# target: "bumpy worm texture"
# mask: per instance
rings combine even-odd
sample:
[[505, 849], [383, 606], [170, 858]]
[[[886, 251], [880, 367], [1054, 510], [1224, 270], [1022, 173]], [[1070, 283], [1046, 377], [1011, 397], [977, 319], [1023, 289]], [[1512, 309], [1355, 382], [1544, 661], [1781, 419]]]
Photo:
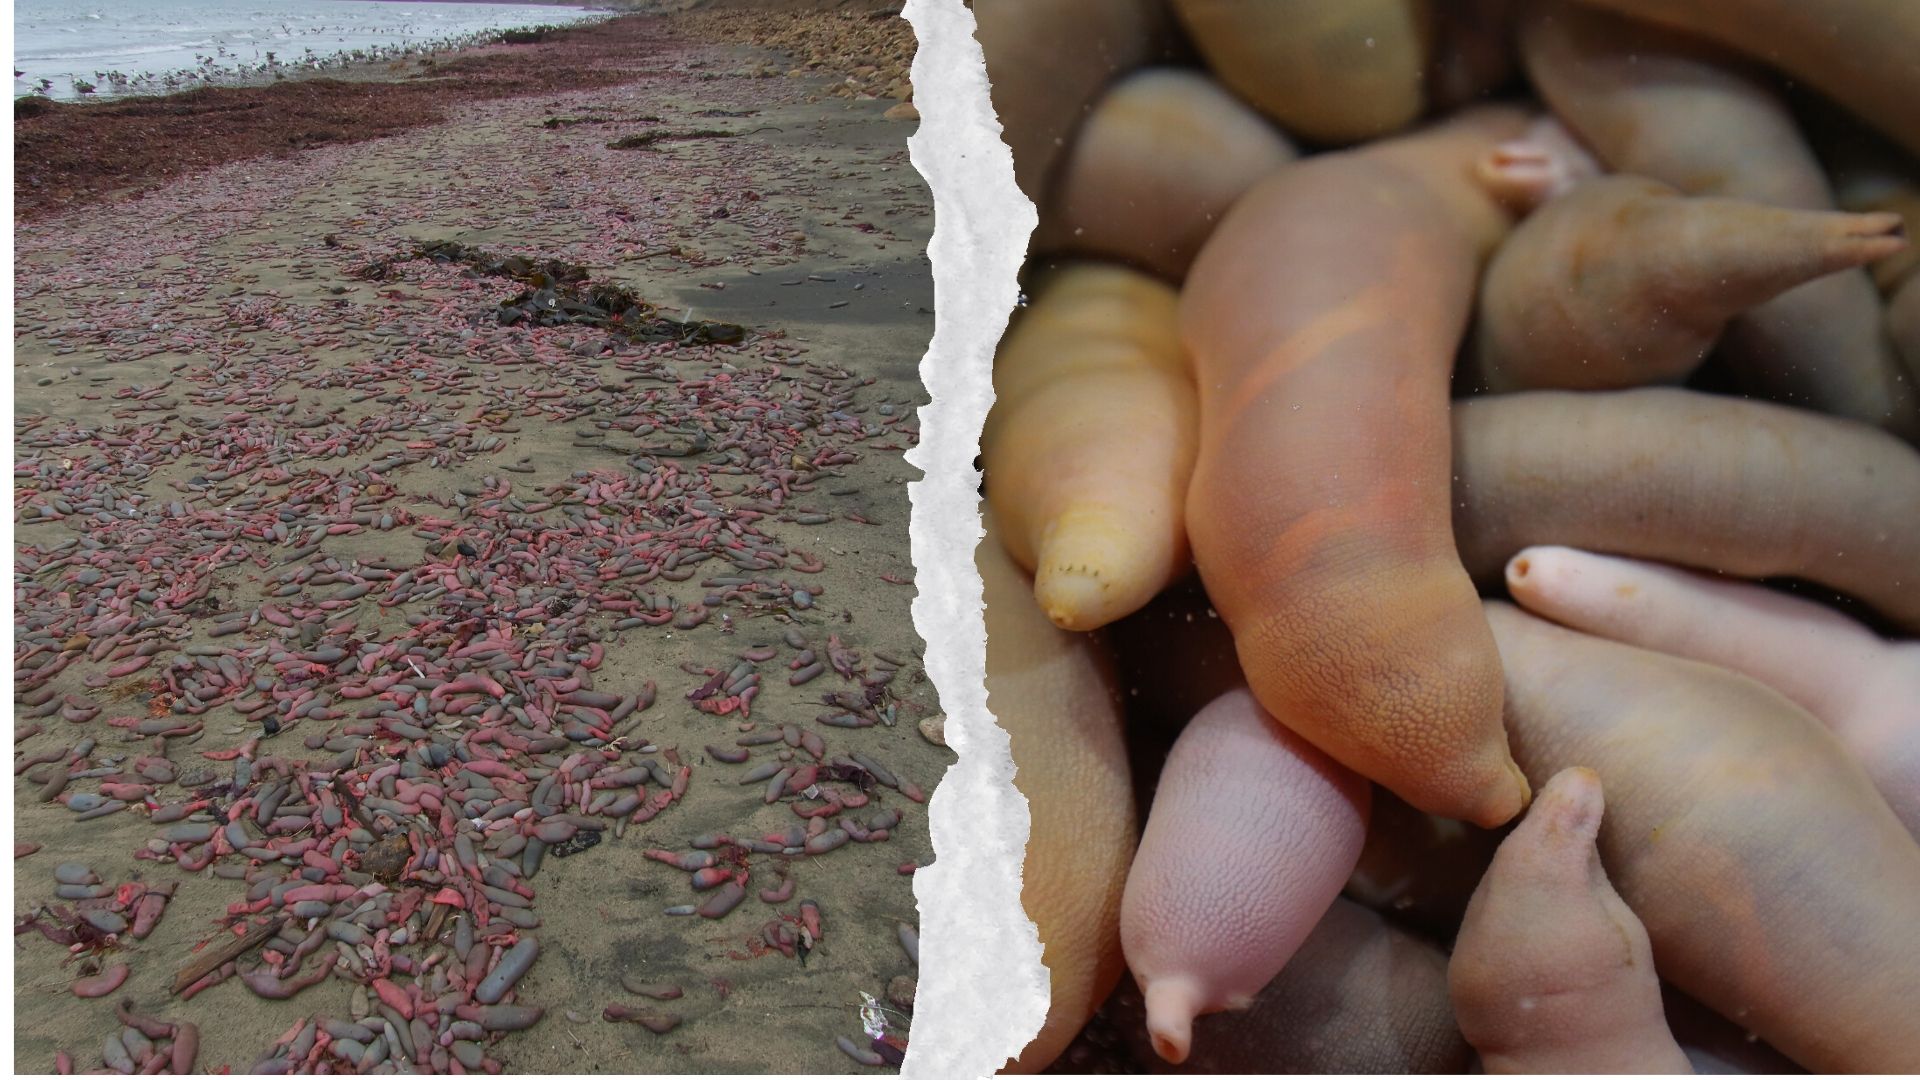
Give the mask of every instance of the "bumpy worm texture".
[[1481, 375], [1490, 389], [1614, 389], [1681, 379], [1699, 366], [1734, 316], [1809, 280], [1867, 263], [1904, 247], [1898, 215], [1787, 210], [1735, 199], [1681, 197], [1673, 187], [1641, 176], [1605, 176], [1582, 182], [1529, 217], [1493, 258], [1480, 294], [1475, 353]]
[[1201, 411], [1200, 449], [1186, 508], [1194, 555], [1209, 593], [1233, 633], [1243, 668], [1261, 703], [1333, 757], [1423, 809], [1489, 826], [1508, 820], [1525, 805], [1528, 790], [1503, 745], [1498, 658], [1449, 533], [1447, 420], [1449, 381], [1482, 256], [1506, 233], [1511, 219], [1472, 180], [1474, 162], [1527, 129], [1528, 117], [1517, 110], [1481, 108], [1423, 133], [1287, 165], [1243, 197], [1197, 261], [1181, 297], [1182, 336], [1194, 361]]
[[1245, 1007], [1288, 961], [1330, 906], [1357, 861], [1365, 835], [1370, 789], [1363, 781], [1275, 722], [1243, 687], [1228, 694], [1196, 714], [1169, 755], [1127, 883], [1121, 911], [1121, 932], [1127, 963], [1146, 998], [1148, 1028], [1159, 1056], [1177, 1065], [1188, 1055], [1192, 1020], [1200, 1014]]
[[[1662, 181], [1686, 194], [1726, 197], [1803, 210], [1833, 210], [1835, 203], [1825, 173], [1769, 79], [1742, 59], [1702, 39], [1558, 0], [1527, 8], [1520, 35], [1532, 80], [1553, 108], [1614, 170]], [[1759, 396], [1872, 423], [1911, 439], [1920, 429], [1920, 403], [1879, 323], [1879, 302], [1864, 270], [1836, 272], [1793, 287], [1731, 319], [1721, 348], [1735, 374]], [[1650, 254], [1671, 249], [1671, 241], [1647, 248]], [[1747, 243], [1765, 239], [1757, 227]], [[1659, 265], [1658, 254], [1642, 260]]]
[[[1337, 899], [1290, 960], [1244, 1010], [1209, 1015], [1195, 1021], [1192, 1054], [1178, 1067], [1157, 1066], [1155, 1071], [1188, 1074], [1251, 1073], [1412, 1074], [1465, 1072], [1472, 1054], [1455, 1023], [1446, 983], [1447, 957], [1440, 949], [1393, 926], [1380, 916], [1345, 899]], [[1151, 1063], [1153, 1051], [1146, 1033], [1144, 1000], [1137, 988], [1125, 983], [1107, 1008], [1116, 1027], [1127, 1035], [1137, 1058]]]
[[1173, 8], [1216, 77], [1296, 136], [1310, 141], [1345, 144], [1392, 133], [1412, 122], [1424, 108], [1423, 82], [1433, 39], [1432, 16], [1427, 0], [1289, 0], [1283, 4], [1246, 3], [1241, 0], [1171, 0]]
[[1189, 556], [1182, 503], [1195, 459], [1196, 397], [1177, 339], [1176, 296], [1171, 288], [1139, 272], [1093, 263], [1063, 268], [1039, 283], [1036, 302], [1008, 334], [995, 363], [996, 404], [983, 437], [989, 493], [1012, 557], [1035, 574], [1034, 596], [1055, 624], [1071, 630], [1092, 630], [1138, 609], [1187, 569]]
[[1609, 882], [1595, 843], [1604, 811], [1600, 779], [1591, 769], [1573, 768], [1556, 773], [1541, 790], [1522, 822], [1504, 841], [1470, 903], [1449, 963], [1449, 988], [1462, 1031], [1479, 1053], [1487, 1073], [1673, 1073], [1691, 1071], [1665, 1020], [1658, 977], [1645, 928]]
[[1099, 101], [1081, 127], [1053, 185], [1031, 247], [1037, 252], [1063, 251], [1108, 257], [1147, 269], [1170, 280], [1179, 281], [1220, 218], [1238, 197], [1265, 175], [1298, 156], [1292, 146], [1268, 122], [1205, 75], [1182, 69], [1156, 69], [1135, 73], [1112, 87]]
[[1507, 565], [1508, 591], [1524, 608], [1576, 630], [1734, 670], [1774, 688], [1829, 726], [1911, 833], [1920, 838], [1920, 642], [1889, 643], [1825, 605], [1752, 584], [1726, 581], [1671, 567], [1555, 546], [1523, 550]]
[[1133, 69], [1168, 58], [1174, 37], [1172, 21], [1160, 0], [979, 0], [972, 6], [987, 71], [991, 99], [1012, 152], [1016, 182], [1029, 199], [1042, 203], [1056, 159], [1071, 142], [1085, 111], [1107, 85]]
[[1913, 1072], [1920, 1068], [1920, 1040], [1913, 1039], [1912, 1003], [1920, 994], [1920, 934], [1914, 933], [1914, 897], [1920, 896], [1920, 848], [1829, 732], [1781, 695], [1736, 673], [1567, 631], [1497, 602], [1487, 610], [1505, 662], [1509, 726], [1517, 759], [1537, 781], [1581, 762], [1600, 773], [1611, 800], [1598, 847], [1620, 894], [1645, 923], [1660, 975], [1816, 1072]]
[[1462, 400], [1453, 410], [1455, 531], [1462, 560], [1477, 581], [1497, 586], [1509, 558], [1528, 546], [1551, 544], [1676, 563], [1740, 577], [1799, 577], [1854, 595], [1909, 632], [1920, 629], [1920, 529], [1913, 526], [1920, 499], [1920, 454], [1894, 438], [1864, 425], [1774, 405], [1660, 387], [1610, 393], [1533, 392]]
[[1581, 0], [1588, 4], [1711, 39], [1761, 60], [1824, 93], [1903, 144], [1911, 152], [1920, 153], [1920, 77], [1912, 58], [1920, 54], [1920, 7], [1907, 0], [1748, 0], [1733, 5], [1722, 0]]
[[1116, 984], [1124, 968], [1119, 935], [1121, 895], [1136, 838], [1134, 803], [1123, 732], [1123, 717], [1109, 659], [1099, 638], [1067, 633], [1051, 625], [1034, 604], [1028, 580], [1006, 556], [992, 520], [975, 557], [984, 585], [988, 706], [1009, 738], [1017, 786], [1028, 801], [1030, 832], [1024, 863], [1022, 901], [1039, 934], [1052, 993], [1047, 1019], [1038, 1035], [1008, 1067], [1011, 1072], [1037, 1073], [1060, 1055]]

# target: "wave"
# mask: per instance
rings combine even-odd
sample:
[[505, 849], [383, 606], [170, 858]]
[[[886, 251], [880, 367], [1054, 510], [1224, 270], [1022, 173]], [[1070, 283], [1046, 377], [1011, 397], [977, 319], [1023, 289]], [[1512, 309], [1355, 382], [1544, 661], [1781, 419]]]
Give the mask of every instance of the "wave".
[[35, 62], [76, 60], [107, 61], [115, 58], [156, 54], [208, 47], [216, 43], [210, 39], [169, 44], [116, 47], [104, 46], [93, 51], [60, 53], [24, 51], [16, 53], [16, 67], [22, 62]]

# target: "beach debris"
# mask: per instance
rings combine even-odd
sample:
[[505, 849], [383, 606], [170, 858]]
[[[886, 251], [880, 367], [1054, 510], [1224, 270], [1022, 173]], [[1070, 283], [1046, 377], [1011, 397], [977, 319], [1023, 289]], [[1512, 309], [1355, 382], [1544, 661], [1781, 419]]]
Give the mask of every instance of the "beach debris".
[[948, 745], [944, 734], [945, 720], [945, 713], [936, 713], [923, 718], [917, 724], [918, 731], [928, 742], [938, 746], [944, 747]]
[[884, 1010], [873, 996], [865, 991], [859, 991], [863, 1003], [859, 1009], [859, 1015], [864, 1033], [871, 1038], [876, 1038], [886, 1034], [887, 1026]]
[[610, 334], [632, 342], [674, 342], [684, 345], [730, 345], [745, 341], [747, 330], [737, 324], [672, 318], [629, 290], [609, 284], [589, 285], [587, 269], [555, 259], [494, 254], [453, 241], [435, 241], [420, 245], [409, 254], [377, 260], [357, 270], [355, 276], [368, 281], [395, 281], [400, 264], [421, 260], [460, 265], [479, 275], [506, 277], [528, 286], [525, 290], [500, 303], [495, 316], [502, 327], [523, 324], [542, 327], [585, 326], [607, 330]]
[[885, 1058], [875, 1051], [861, 1046], [847, 1036], [836, 1036], [836, 1044], [846, 1055], [862, 1065], [873, 1066], [882, 1066], [886, 1064]]
[[173, 993], [177, 995], [228, 963], [233, 961], [275, 936], [286, 920], [282, 918], [269, 920], [252, 925], [238, 936], [228, 934], [216, 944], [208, 945], [178, 970], [172, 986]]
[[675, 131], [668, 130], [652, 131], [624, 137], [607, 143], [607, 148], [617, 150], [652, 149], [661, 142], [732, 138], [770, 130], [782, 130], [769, 124], [757, 128], [739, 131], [730, 131], [714, 129], [706, 129]]

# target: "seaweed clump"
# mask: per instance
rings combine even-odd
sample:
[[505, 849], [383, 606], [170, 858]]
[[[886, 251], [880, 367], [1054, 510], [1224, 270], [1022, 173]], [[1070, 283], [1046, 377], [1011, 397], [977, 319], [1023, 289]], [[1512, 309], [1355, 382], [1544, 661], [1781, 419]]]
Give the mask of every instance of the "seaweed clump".
[[590, 116], [568, 117], [548, 117], [542, 123], [543, 129], [554, 130], [584, 124], [658, 123], [663, 121], [661, 117], [653, 115], [636, 115], [632, 116]]
[[655, 306], [627, 289], [608, 284], [589, 284], [586, 268], [554, 259], [537, 259], [516, 255], [499, 256], [455, 241], [435, 241], [421, 245], [413, 253], [373, 262], [355, 274], [363, 280], [385, 281], [395, 278], [398, 263], [425, 259], [444, 264], [462, 264], [478, 275], [505, 277], [521, 282], [527, 288], [500, 304], [495, 315], [500, 325], [586, 326], [604, 329], [616, 336], [635, 342], [673, 341], [685, 345], [734, 345], [745, 341], [746, 329], [738, 324], [701, 320], [680, 320], [661, 314]]
[[542, 44], [564, 28], [550, 24], [542, 24], [536, 26], [504, 30], [499, 36], [500, 43], [510, 45]]
[[768, 129], [764, 127], [747, 131], [727, 131], [712, 129], [705, 129], [682, 131], [652, 131], [624, 137], [607, 143], [608, 148], [618, 150], [651, 149], [661, 142], [706, 139], [731, 138]]

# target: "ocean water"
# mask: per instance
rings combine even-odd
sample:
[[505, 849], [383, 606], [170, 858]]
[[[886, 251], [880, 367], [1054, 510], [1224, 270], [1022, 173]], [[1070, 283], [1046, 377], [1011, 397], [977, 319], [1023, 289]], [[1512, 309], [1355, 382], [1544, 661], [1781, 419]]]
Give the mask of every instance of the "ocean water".
[[161, 92], [251, 75], [270, 77], [276, 66], [287, 71], [344, 63], [356, 49], [377, 58], [464, 42], [489, 31], [546, 24], [564, 24], [600, 14], [584, 8], [508, 3], [448, 3], [395, 0], [14, 0], [14, 94], [34, 93], [47, 80], [46, 95], [63, 101], [78, 97], [75, 81], [95, 84], [94, 97]]

